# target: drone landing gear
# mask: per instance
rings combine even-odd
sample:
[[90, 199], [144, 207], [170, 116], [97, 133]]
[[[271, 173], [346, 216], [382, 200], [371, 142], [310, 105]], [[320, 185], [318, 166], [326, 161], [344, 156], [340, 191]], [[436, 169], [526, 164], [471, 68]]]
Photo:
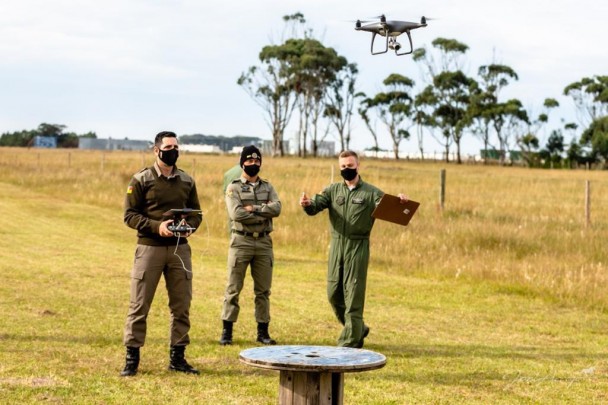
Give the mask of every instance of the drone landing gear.
[[371, 54], [374, 55], [382, 54], [387, 52], [389, 47], [389, 36], [386, 36], [386, 46], [384, 50], [378, 52], [374, 52], [374, 44], [375, 38], [377, 34], [376, 32], [372, 32], [371, 50]]
[[409, 31], [406, 31], [406, 33], [408, 37], [410, 48], [411, 49], [407, 52], [398, 53], [401, 48], [401, 46], [393, 37], [393, 41], [395, 42], [395, 47], [394, 47], [396, 55], [399, 56], [405, 55], [413, 53], [413, 46], [411, 36]]
[[413, 52], [413, 46], [411, 36], [409, 31], [405, 31], [408, 37], [410, 47], [409, 51], [405, 52], [399, 52], [402, 48], [400, 43], [396, 39], [396, 38], [392, 36], [386, 35], [386, 41], [384, 50], [374, 52], [374, 43], [377, 33], [375, 32], [372, 33], [371, 50], [371, 55], [376, 55], [388, 52], [389, 49], [394, 50], [396, 55], [399, 56], [410, 54]]

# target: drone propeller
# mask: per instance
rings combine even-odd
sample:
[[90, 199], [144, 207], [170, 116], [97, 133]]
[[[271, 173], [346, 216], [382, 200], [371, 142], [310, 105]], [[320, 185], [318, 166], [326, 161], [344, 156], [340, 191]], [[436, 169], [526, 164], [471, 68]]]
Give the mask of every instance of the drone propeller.
[[380, 14], [382, 15], [372, 17], [370, 18], [376, 19], [380, 19], [380, 22], [384, 23], [386, 22], [386, 18], [384, 14]]
[[374, 20], [365, 19], [367, 20], [365, 20], [359, 19], [355, 20], [344, 20], [345, 22], [356, 23], [362, 23], [362, 24], [374, 22]]

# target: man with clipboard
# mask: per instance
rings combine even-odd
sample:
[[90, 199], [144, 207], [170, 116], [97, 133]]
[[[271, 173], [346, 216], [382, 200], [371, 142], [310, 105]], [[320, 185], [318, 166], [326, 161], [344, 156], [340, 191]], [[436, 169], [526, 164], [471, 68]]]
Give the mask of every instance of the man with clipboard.
[[[330, 185], [311, 199], [304, 192], [299, 201], [307, 215], [313, 216], [327, 208], [331, 225], [331, 243], [328, 264], [327, 291], [329, 301], [339, 322], [344, 326], [338, 341], [339, 346], [362, 348], [366, 337], [369, 333], [369, 327], [364, 324], [363, 315], [366, 286], [367, 270], [369, 259], [369, 238], [375, 219], [372, 215], [384, 194], [381, 190], [362, 180], [359, 174], [359, 157], [354, 151], [344, 151], [339, 156], [339, 166], [344, 180]], [[405, 205], [409, 199], [400, 193], [397, 198]]]

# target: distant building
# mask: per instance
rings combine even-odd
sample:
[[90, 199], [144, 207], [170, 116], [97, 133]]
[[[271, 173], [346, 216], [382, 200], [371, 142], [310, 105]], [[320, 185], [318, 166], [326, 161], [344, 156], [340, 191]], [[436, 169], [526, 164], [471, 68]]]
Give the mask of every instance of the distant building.
[[[273, 140], [263, 140], [261, 144], [261, 151], [262, 155], [272, 156], [273, 154]], [[290, 149], [290, 145], [289, 140], [283, 140], [283, 150], [285, 154], [288, 154], [293, 153]]]
[[222, 149], [216, 145], [210, 145], [188, 144], [180, 144], [179, 148], [181, 152], [184, 151], [202, 153], [223, 153]]
[[[317, 143], [317, 156], [320, 157], [330, 157], [335, 155], [335, 142], [333, 141], [321, 141]], [[311, 142], [309, 153], [312, 153], [313, 149], [312, 144]]]
[[126, 139], [122, 140], [115, 139], [79, 138], [79, 149], [109, 150], [148, 150], [153, 146], [151, 141], [137, 140], [130, 140]]
[[57, 148], [57, 139], [56, 137], [48, 136], [42, 136], [38, 135], [33, 138], [33, 142], [32, 146], [38, 148]]

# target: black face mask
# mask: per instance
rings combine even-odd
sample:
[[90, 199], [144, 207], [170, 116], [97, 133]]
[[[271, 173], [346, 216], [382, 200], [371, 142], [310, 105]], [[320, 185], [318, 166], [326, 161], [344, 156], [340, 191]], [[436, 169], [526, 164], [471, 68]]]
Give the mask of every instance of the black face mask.
[[254, 164], [252, 165], [244, 165], [243, 169], [246, 174], [250, 177], [254, 177], [258, 174], [260, 170], [260, 166], [256, 165], [258, 164]]
[[350, 181], [354, 179], [355, 179], [358, 173], [356, 168], [345, 168], [341, 170], [341, 176], [345, 179], [343, 180]]
[[179, 155], [179, 151], [176, 149], [172, 149], [170, 150], [164, 150], [166, 151], [160, 150], [159, 153], [159, 157], [162, 162], [169, 166], [174, 166], [177, 160]]

